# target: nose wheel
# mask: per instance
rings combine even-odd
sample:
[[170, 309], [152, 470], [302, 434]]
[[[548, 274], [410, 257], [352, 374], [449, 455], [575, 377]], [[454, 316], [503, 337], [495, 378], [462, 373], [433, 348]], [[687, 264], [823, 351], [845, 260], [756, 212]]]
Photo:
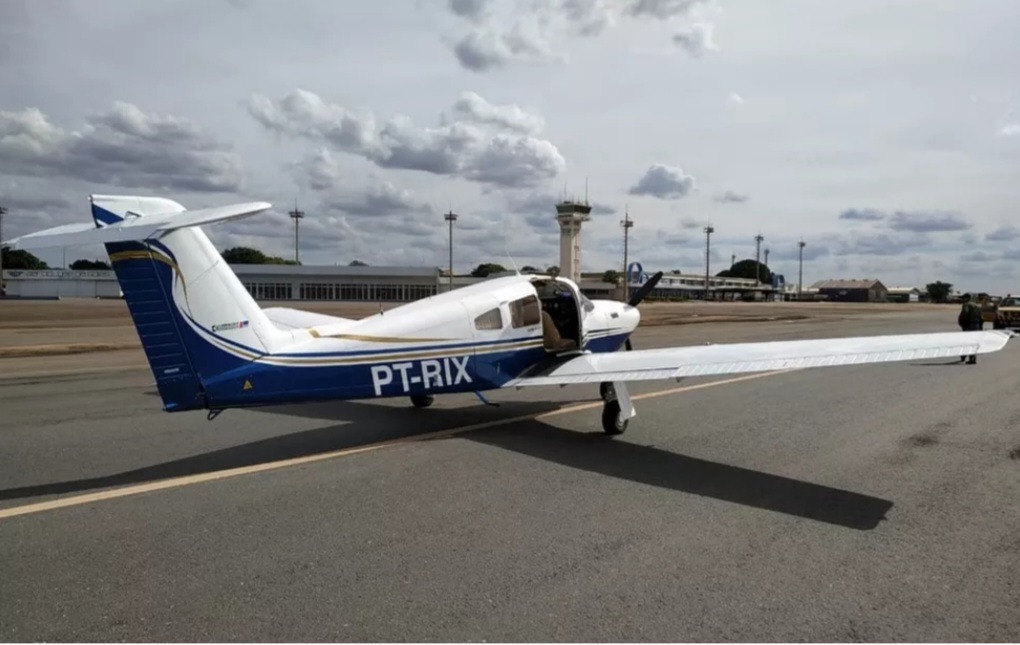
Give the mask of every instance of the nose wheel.
[[604, 432], [608, 435], [613, 436], [621, 434], [626, 431], [630, 419], [636, 415], [628, 390], [623, 382], [618, 383], [604, 382], [600, 384], [600, 394], [605, 402], [603, 408], [601, 421]]

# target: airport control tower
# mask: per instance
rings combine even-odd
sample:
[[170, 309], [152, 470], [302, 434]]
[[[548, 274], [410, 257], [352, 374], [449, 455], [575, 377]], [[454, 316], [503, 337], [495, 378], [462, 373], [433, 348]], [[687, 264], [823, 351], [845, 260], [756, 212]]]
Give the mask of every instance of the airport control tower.
[[557, 219], [561, 229], [560, 246], [560, 275], [579, 283], [581, 278], [581, 231], [582, 223], [590, 220], [591, 206], [586, 203], [580, 203], [567, 200], [556, 205]]

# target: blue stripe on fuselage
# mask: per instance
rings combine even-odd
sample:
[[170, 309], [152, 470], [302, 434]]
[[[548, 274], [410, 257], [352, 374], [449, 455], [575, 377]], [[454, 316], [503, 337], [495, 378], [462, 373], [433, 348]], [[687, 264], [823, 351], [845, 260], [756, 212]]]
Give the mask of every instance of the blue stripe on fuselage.
[[444, 394], [477, 391], [498, 388], [521, 373], [525, 369], [546, 358], [544, 348], [536, 348], [454, 357], [389, 361], [346, 366], [289, 367], [252, 363], [208, 380], [204, 384], [210, 407], [243, 407], [337, 399], [362, 399], [409, 396], [419, 394]]
[[[458, 343], [444, 348], [453, 350], [474, 345], [484, 352], [465, 356], [394, 360], [381, 356], [375, 362], [363, 351], [318, 356], [350, 355], [367, 358], [366, 362], [352, 365], [323, 365], [279, 366], [238, 357], [214, 344], [189, 325], [177, 306], [166, 307], [153, 298], [151, 282], [139, 283], [146, 271], [156, 271], [166, 301], [173, 302], [172, 287], [176, 275], [168, 264], [143, 257], [124, 259], [114, 264], [140, 335], [146, 335], [149, 326], [162, 324], [163, 334], [175, 331], [186, 351], [195, 375], [201, 383], [201, 396], [177, 396], [167, 388], [161, 389], [166, 411], [211, 408], [242, 407], [336, 399], [352, 399], [477, 391], [498, 388], [547, 356], [542, 346], [514, 350], [492, 351], [503, 342], [521, 342], [521, 338], [480, 343]], [[160, 369], [162, 346], [142, 342], [157, 380], [168, 378]], [[109, 254], [122, 251], [146, 249], [145, 245], [134, 243], [107, 244]], [[412, 351], [406, 347], [378, 352]], [[173, 321], [173, 327], [165, 326], [167, 314]], [[442, 351], [441, 346], [416, 348]]]

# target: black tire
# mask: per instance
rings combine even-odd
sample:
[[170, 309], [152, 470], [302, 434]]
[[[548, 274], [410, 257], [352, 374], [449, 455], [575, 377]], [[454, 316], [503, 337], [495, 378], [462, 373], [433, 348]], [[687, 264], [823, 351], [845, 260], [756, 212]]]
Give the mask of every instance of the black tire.
[[412, 395], [410, 399], [414, 407], [420, 408], [424, 408], [428, 407], [432, 405], [434, 401], [434, 396], [430, 395]]
[[621, 434], [625, 432], [629, 424], [629, 419], [625, 420], [621, 419], [620, 408], [620, 404], [616, 399], [606, 402], [603, 409], [602, 418], [602, 424], [604, 432], [608, 435], [612, 436]]
[[599, 392], [600, 396], [603, 401], [607, 401], [615, 398], [615, 391], [611, 382], [600, 382]]

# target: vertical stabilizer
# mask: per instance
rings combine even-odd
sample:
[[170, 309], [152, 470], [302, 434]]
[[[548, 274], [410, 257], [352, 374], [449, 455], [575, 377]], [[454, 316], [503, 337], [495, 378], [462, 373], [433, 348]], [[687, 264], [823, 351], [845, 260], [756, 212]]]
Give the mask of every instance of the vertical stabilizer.
[[[167, 410], [180, 410], [206, 407], [203, 383], [278, 349], [291, 341], [291, 334], [280, 330], [272, 324], [200, 228], [189, 227], [172, 230], [157, 239], [110, 243], [106, 247]], [[97, 227], [101, 228], [129, 218], [187, 212], [179, 203], [160, 198], [121, 196], [92, 196], [92, 215]]]

